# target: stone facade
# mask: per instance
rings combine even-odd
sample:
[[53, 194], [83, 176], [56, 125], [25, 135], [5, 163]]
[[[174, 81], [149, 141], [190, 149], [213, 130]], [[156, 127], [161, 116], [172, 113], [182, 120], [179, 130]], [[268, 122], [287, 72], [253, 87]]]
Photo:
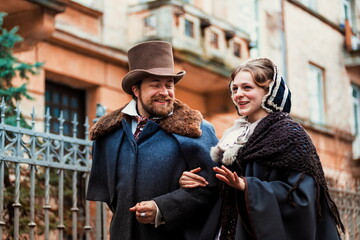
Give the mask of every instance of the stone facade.
[[[352, 46], [359, 37], [359, 0], [351, 1], [355, 14], [351, 38], [346, 34], [341, 1], [332, 0], [323, 2], [319, 1], [309, 7], [296, 0], [269, 1], [263, 0], [246, 1], [230, 0], [225, 1], [207, 0], [180, 1], [176, 0], [164, 1], [125, 0], [120, 2], [116, 0], [77, 0], [51, 1], [53, 5], [45, 4], [41, 1], [25, 1], [14, 3], [9, 0], [0, 2], [0, 10], [8, 12], [9, 16], [5, 20], [5, 26], [10, 27], [18, 25], [25, 41], [16, 48], [16, 56], [26, 62], [40, 61], [45, 63], [39, 75], [31, 78], [28, 87], [35, 101], [22, 101], [23, 113], [30, 114], [33, 105], [38, 110], [37, 121], [44, 122], [46, 85], [48, 81], [84, 91], [86, 97], [85, 112], [91, 119], [95, 118], [97, 102], [103, 104], [109, 112], [129, 102], [130, 97], [121, 90], [121, 79], [128, 72], [126, 52], [128, 48], [141, 41], [155, 39], [167, 40], [173, 44], [176, 70], [185, 70], [187, 73], [184, 79], [176, 85], [176, 96], [193, 108], [200, 110], [205, 117], [214, 124], [220, 138], [225, 128], [230, 126], [237, 115], [229, 97], [227, 86], [231, 70], [249, 57], [264, 56], [270, 57], [278, 64], [292, 91], [293, 101], [292, 115], [304, 125], [315, 143], [328, 176], [333, 178], [341, 184], [359, 177], [359, 160], [354, 160], [354, 145], [356, 136], [351, 130], [354, 117], [351, 89], [351, 83], [360, 86], [359, 59], [358, 49], [346, 50], [346, 39], [352, 39]], [[311, 121], [308, 76], [309, 65], [313, 65], [323, 71], [324, 121], [319, 124]], [[235, 56], [236, 47], [239, 55]]]

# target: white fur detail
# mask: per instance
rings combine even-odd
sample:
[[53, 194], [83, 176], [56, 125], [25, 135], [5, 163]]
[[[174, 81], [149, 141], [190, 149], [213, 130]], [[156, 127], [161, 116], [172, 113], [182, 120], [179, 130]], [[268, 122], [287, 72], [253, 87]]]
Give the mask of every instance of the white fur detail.
[[231, 147], [227, 148], [223, 154], [222, 163], [227, 166], [231, 166], [234, 162], [236, 160], [237, 154], [239, 150], [243, 145], [237, 144], [235, 144]]

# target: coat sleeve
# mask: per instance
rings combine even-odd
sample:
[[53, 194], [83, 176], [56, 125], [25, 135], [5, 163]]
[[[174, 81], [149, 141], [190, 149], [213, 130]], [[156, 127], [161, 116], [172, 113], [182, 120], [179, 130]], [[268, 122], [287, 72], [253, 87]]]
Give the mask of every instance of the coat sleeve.
[[210, 184], [206, 187], [187, 189], [180, 188], [165, 195], [154, 198], [154, 200], [157, 204], [166, 223], [163, 227], [167, 229], [171, 229], [191, 220], [193, 220], [199, 217], [205, 218], [216, 200], [218, 195], [217, 181], [212, 168], [215, 164], [211, 159], [209, 154], [210, 148], [216, 144], [218, 140], [216, 136], [213, 128], [209, 123], [203, 122], [202, 127], [202, 136], [198, 138], [190, 138], [177, 135], [175, 137], [178, 141], [180, 147], [185, 159], [186, 159], [189, 170], [199, 167], [202, 169], [200, 173]]
[[[316, 201], [316, 192], [315, 183], [312, 177], [308, 175], [302, 175], [302, 173], [295, 172], [290, 174], [288, 178], [284, 181], [262, 181], [254, 177], [245, 177], [246, 187], [244, 194], [244, 198], [240, 196], [240, 201], [237, 201], [237, 204], [243, 204], [244, 199], [246, 204], [238, 207], [240, 209], [246, 207], [246, 211], [239, 211], [241, 218], [248, 218], [257, 240], [267, 240], [306, 239], [310, 240], [315, 239], [325, 239], [316, 237], [319, 233], [317, 229], [318, 223]], [[333, 233], [323, 233], [334, 237], [328, 239], [338, 239], [337, 231], [333, 228], [334, 224], [330, 224], [326, 231], [333, 231]], [[294, 192], [293, 190], [289, 196], [293, 203], [289, 202], [288, 194], [290, 190], [297, 182], [302, 177], [304, 178]], [[329, 215], [326, 213], [324, 217], [328, 219]]]
[[115, 176], [116, 160], [118, 156], [120, 147], [120, 139], [122, 139], [123, 134], [123, 130], [117, 130], [107, 136], [108, 137], [99, 138], [93, 142], [92, 155], [92, 163], [86, 198], [92, 201], [101, 201], [106, 203], [112, 211], [115, 207], [115, 202], [113, 201], [115, 197]]
[[87, 192], [87, 197], [86, 195], [87, 200], [95, 201], [99, 201], [106, 202], [108, 205], [110, 202], [110, 195], [108, 187], [108, 183], [107, 178], [102, 176], [107, 176], [107, 162], [102, 159], [100, 154], [98, 153], [102, 151], [102, 145], [99, 141], [94, 141], [92, 149], [92, 164], [89, 181]]

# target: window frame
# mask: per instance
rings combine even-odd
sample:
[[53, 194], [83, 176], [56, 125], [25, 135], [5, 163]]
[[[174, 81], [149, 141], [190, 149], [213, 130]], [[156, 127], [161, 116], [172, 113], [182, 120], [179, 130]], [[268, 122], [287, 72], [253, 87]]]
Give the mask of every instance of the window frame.
[[219, 34], [214, 31], [210, 31], [210, 46], [215, 49], [219, 49]]
[[190, 38], [195, 38], [194, 23], [194, 22], [190, 20], [185, 18], [184, 21], [184, 35]]
[[153, 36], [157, 34], [157, 16], [153, 14], [152, 14], [150, 15], [149, 15], [144, 18], [143, 19], [143, 33], [144, 37], [146, 37]]
[[[61, 111], [63, 111], [63, 116], [64, 120], [63, 125], [63, 135], [73, 137], [73, 124], [74, 114], [76, 111], [78, 124], [77, 127], [77, 138], [84, 138], [85, 134], [85, 130], [83, 126], [85, 122], [86, 112], [86, 90], [76, 89], [71, 87], [67, 85], [57, 83], [53, 81], [46, 79], [45, 86], [45, 114], [49, 110], [50, 116], [52, 117], [50, 120], [50, 132], [53, 133], [58, 134], [60, 129], [58, 129], [59, 125], [59, 119]], [[59, 94], [59, 102], [54, 102], [54, 93]], [[64, 96], [69, 97], [68, 104], [64, 104]], [[78, 105], [76, 108], [72, 102], [73, 99], [76, 99]]]
[[[309, 63], [308, 68], [308, 79], [307, 84], [308, 88], [309, 110], [310, 111], [309, 116], [310, 120], [315, 123], [322, 125], [326, 123], [326, 112], [325, 105], [326, 107], [325, 100], [325, 73], [324, 69], [313, 63]], [[315, 75], [315, 80], [314, 78]]]
[[236, 42], [234, 42], [233, 45], [233, 55], [238, 58], [241, 58], [241, 52], [242, 54], [241, 47], [242, 45], [240, 43]]

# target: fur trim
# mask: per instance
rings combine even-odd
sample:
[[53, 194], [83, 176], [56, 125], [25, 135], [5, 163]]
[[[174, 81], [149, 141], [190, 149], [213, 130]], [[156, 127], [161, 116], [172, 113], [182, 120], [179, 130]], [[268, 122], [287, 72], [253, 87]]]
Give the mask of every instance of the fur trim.
[[[203, 118], [200, 112], [192, 109], [187, 105], [183, 103], [178, 100], [175, 100], [174, 105], [174, 110], [173, 114], [168, 117], [163, 118], [158, 121], [160, 127], [165, 131], [169, 133], [173, 133], [193, 138], [200, 137], [202, 133], [200, 126]], [[99, 137], [107, 134], [112, 132], [121, 125], [121, 122], [123, 119], [130, 120], [130, 117], [126, 115], [121, 112], [123, 108], [120, 108], [110, 113], [105, 115], [99, 119], [97, 123], [91, 128], [89, 135], [91, 140], [95, 140]]]
[[218, 145], [211, 147], [210, 151], [210, 155], [212, 160], [217, 163], [220, 163], [223, 156], [223, 152], [219, 147]]

